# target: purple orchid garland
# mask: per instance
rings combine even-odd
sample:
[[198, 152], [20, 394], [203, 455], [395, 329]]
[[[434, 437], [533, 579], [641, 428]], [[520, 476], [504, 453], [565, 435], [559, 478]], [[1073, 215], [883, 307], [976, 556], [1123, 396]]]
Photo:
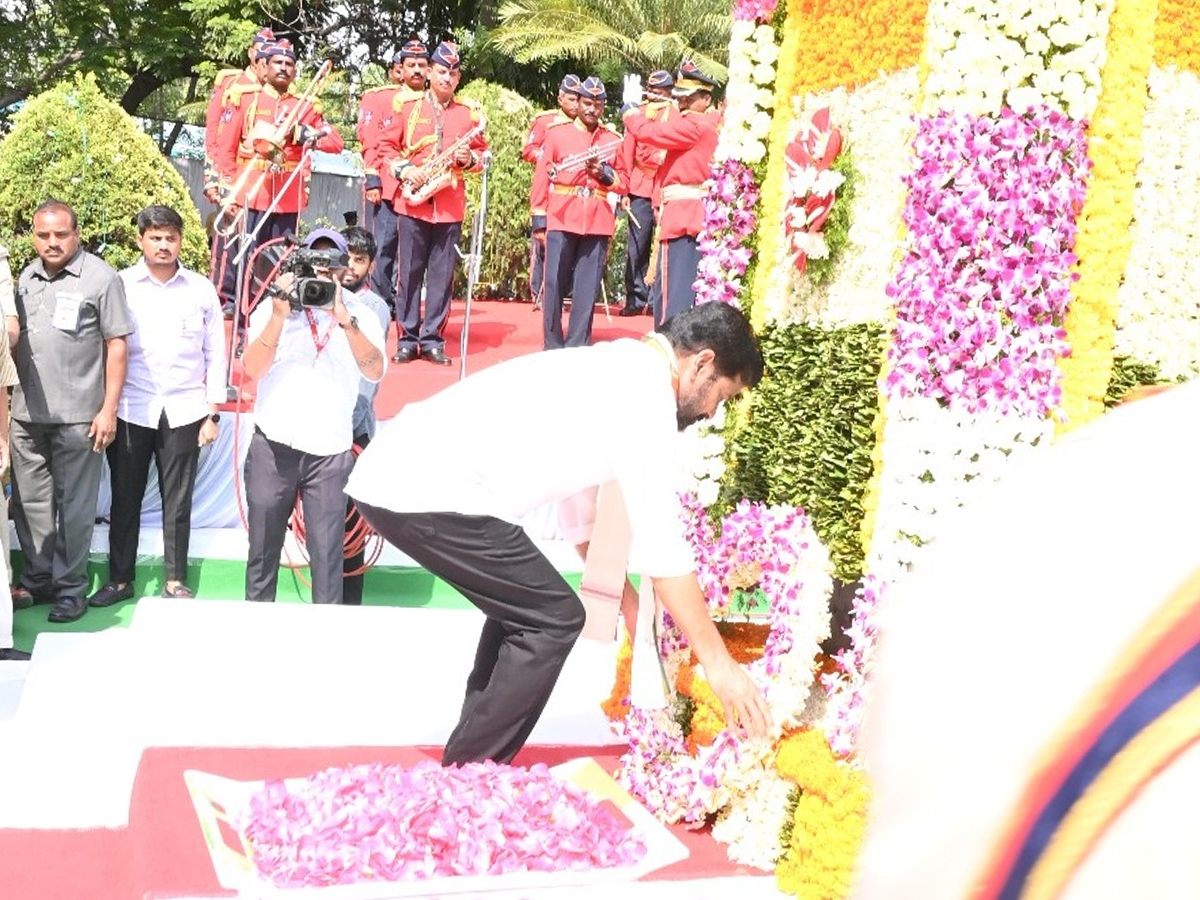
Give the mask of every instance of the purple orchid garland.
[[1063, 323], [1074, 279], [1076, 216], [1084, 198], [1090, 165], [1086, 144], [1086, 122], [1072, 120], [1057, 110], [1043, 108], [1021, 115], [1005, 108], [998, 118], [946, 113], [920, 121], [914, 143], [915, 171], [904, 180], [910, 190], [903, 215], [909, 234], [908, 249], [888, 292], [897, 314], [886, 385], [890, 396], [926, 396], [969, 412], [993, 410], [1043, 416], [1058, 406], [1062, 390], [1057, 360], [1070, 352]]
[[752, 251], [746, 242], [754, 234], [757, 222], [754, 210], [760, 194], [754, 171], [740, 161], [728, 159], [712, 166], [708, 193], [704, 201], [704, 221], [698, 240], [700, 260], [694, 285], [697, 304], [716, 301], [737, 304], [743, 285], [742, 279], [751, 261]]

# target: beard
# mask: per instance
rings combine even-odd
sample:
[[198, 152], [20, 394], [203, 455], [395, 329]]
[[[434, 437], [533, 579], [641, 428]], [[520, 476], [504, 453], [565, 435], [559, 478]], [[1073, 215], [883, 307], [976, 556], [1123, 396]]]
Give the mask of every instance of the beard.
[[366, 276], [358, 278], [347, 276], [342, 279], [342, 284], [343, 288], [356, 293], [360, 291], [363, 285], [366, 281]]

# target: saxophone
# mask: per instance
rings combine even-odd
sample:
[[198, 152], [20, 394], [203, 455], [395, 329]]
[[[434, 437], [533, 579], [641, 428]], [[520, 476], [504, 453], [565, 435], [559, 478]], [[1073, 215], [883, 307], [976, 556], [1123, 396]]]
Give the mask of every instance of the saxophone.
[[[453, 181], [452, 162], [456, 153], [484, 131], [486, 122], [481, 121], [438, 153], [426, 160], [419, 168], [426, 176], [426, 180], [419, 187], [415, 187], [409, 182], [405, 181], [402, 190], [402, 198], [406, 204], [415, 205], [425, 202], [433, 196], [450, 185]], [[396, 163], [393, 163], [393, 173], [398, 179], [401, 173], [396, 170]]]

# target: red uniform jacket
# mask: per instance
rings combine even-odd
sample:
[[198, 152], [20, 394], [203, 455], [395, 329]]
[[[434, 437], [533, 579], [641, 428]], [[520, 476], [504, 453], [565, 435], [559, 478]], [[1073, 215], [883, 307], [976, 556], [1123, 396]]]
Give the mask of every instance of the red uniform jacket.
[[[622, 138], [611, 126], [602, 123], [590, 132], [579, 119], [550, 127], [547, 132], [538, 164], [550, 186], [547, 209], [548, 229], [583, 235], [613, 235], [616, 217], [608, 195], [624, 193], [625, 179], [622, 170], [620, 156]], [[607, 155], [616, 177], [612, 185], [604, 186], [591, 176], [584, 165], [564, 170], [558, 166], [572, 156], [588, 151], [595, 147], [611, 147]]]
[[395, 94], [400, 90], [399, 86], [390, 84], [369, 89], [364, 92], [360, 100], [356, 129], [356, 134], [361, 146], [365, 178], [364, 189], [383, 188], [391, 181], [393, 192], [395, 179], [389, 173], [379, 172], [376, 156], [380, 131], [391, 118]]
[[[656, 176], [666, 156], [666, 151], [638, 140], [628, 129], [625, 133], [622, 151], [622, 168], [628, 175], [628, 195], [653, 199], [657, 206], [656, 183]], [[645, 116], [652, 120], [664, 116], [672, 104], [663, 100], [641, 104]]]
[[[231, 101], [230, 88], [236, 86], [242, 89], [258, 89], [259, 83], [251, 68], [242, 70], [228, 69], [220, 71], [216, 78], [206, 111], [204, 150], [205, 154], [205, 187], [220, 183], [217, 161], [218, 133], [224, 123], [223, 114]], [[237, 99], [231, 99], [236, 106]], [[235, 96], [240, 99], [240, 91]]]
[[636, 107], [625, 114], [625, 129], [638, 140], [667, 151], [664, 161], [658, 172], [659, 198], [658, 220], [660, 242], [683, 236], [697, 236], [703, 224], [703, 182], [708, 179], [718, 139], [720, 116], [714, 111], [699, 113], [671, 108], [658, 120], [650, 120]]
[[[390, 124], [381, 131], [378, 146], [379, 167], [391, 169], [397, 159], [420, 166], [479, 126], [483, 117], [475, 102], [453, 100], [444, 109], [438, 105], [429, 91], [422, 94], [397, 95], [394, 102], [396, 112]], [[465, 192], [464, 171], [480, 171], [482, 167], [482, 154], [488, 148], [486, 136], [479, 131], [466, 144], [475, 154], [475, 163], [463, 171], [450, 165], [451, 180], [449, 185], [420, 204], [406, 204], [397, 196], [397, 212], [431, 223], [462, 222], [465, 216]]]
[[531, 216], [545, 216], [547, 212], [549, 189], [549, 183], [544, 170], [536, 166], [547, 131], [552, 126], [572, 121], [562, 110], [555, 109], [539, 113], [533, 120], [521, 153], [522, 157], [525, 161], [535, 165], [530, 198]]
[[[256, 91], [244, 93], [228, 127], [218, 134], [219, 151], [218, 162], [223, 177], [234, 183], [248, 167], [251, 171], [243, 183], [236, 201], [250, 209], [266, 210], [300, 163], [304, 149], [294, 141], [295, 126], [301, 124], [313, 129], [329, 129], [316, 143], [316, 149], [335, 154], [345, 148], [339, 133], [325, 122], [318, 110], [309, 103], [297, 117], [285, 137], [280, 159], [275, 162], [256, 156], [252, 150], [251, 135], [269, 134], [301, 102], [298, 96], [290, 93], [281, 96], [273, 87], [267, 85]], [[305, 170], [293, 180], [274, 208], [274, 212], [293, 213], [302, 211], [307, 204], [308, 184], [311, 161], [306, 161]]]

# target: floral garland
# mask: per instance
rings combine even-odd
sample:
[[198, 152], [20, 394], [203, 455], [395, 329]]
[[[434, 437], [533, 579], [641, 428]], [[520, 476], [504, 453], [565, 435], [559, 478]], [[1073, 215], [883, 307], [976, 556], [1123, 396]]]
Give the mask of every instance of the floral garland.
[[1200, 160], [1194, 150], [1197, 138], [1196, 123], [1200, 121], [1200, 78], [1191, 72], [1155, 67], [1149, 73], [1149, 97], [1143, 128], [1154, 139], [1144, 142], [1142, 159], [1137, 169], [1131, 251], [1119, 292], [1115, 354], [1156, 366], [1164, 379], [1188, 378], [1200, 373], [1200, 302], [1193, 287], [1200, 282]]
[[753, 257], [753, 242], [757, 223], [754, 211], [759, 199], [758, 178], [752, 166], [759, 165], [765, 156], [775, 98], [772, 88], [780, 49], [770, 22], [777, 4], [772, 0], [741, 0], [735, 5], [730, 47], [729, 80], [721, 129], [704, 203], [704, 222], [697, 240], [700, 257], [695, 285], [697, 303], [714, 302], [739, 303], [743, 281]]
[[796, 785], [795, 804], [786, 832], [786, 854], [776, 868], [777, 885], [784, 893], [812, 900], [840, 900], [850, 894], [856, 859], [866, 830], [869, 794], [865, 776], [861, 771], [842, 762], [832, 754], [823, 734], [806, 729], [787, 736], [778, 748], [776, 766], [781, 776]]
[[[776, 798], [769, 808], [782, 815], [784, 804], [772, 766], [773, 746], [767, 741], [743, 742], [725, 728], [717, 700], [689, 666], [690, 654], [680, 632], [668, 619], [659, 643], [671, 683], [688, 689], [692, 714], [678, 718], [676, 709], [650, 710], [610, 703], [609, 711], [626, 714], [614, 723], [614, 731], [630, 745], [622, 757], [617, 779], [663, 821], [700, 822], [713, 813], [721, 813], [721, 839], [729, 841], [731, 857], [763, 864], [778, 856], [779, 817], [764, 825], [764, 796]], [[778, 727], [792, 727], [802, 719], [813, 682], [813, 672], [819, 644], [828, 634], [828, 598], [832, 588], [828, 556], [801, 509], [744, 502], [723, 521], [719, 537], [695, 496], [684, 496], [686, 532], [697, 557], [697, 572], [711, 608], [718, 615], [737, 606], [739, 594], [759, 592], [766, 601], [769, 632], [760, 657], [746, 668], [763, 691]], [[693, 735], [684, 732], [693, 721], [699, 727]]]
[[942, 0], [930, 6], [926, 63], [928, 67], [924, 112], [932, 116], [944, 111], [997, 115], [1003, 108], [1025, 113], [1048, 105], [1063, 110], [1075, 120], [1091, 117], [1097, 101], [1106, 46], [1108, 20], [1115, 0], [1062, 0], [1053, 4], [1032, 0], [1010, 0], [1001, 4], [987, 0]]
[[1173, 66], [1182, 71], [1200, 74], [1200, 31], [1196, 27], [1196, 9], [1194, 0], [1157, 0], [1157, 20], [1154, 36], [1155, 63], [1162, 68]]
[[1076, 427], [1102, 414], [1113, 368], [1117, 295], [1130, 256], [1136, 168], [1143, 151], [1142, 126], [1148, 98], [1147, 81], [1152, 60], [1156, 0], [1122, 0], [1113, 10], [1109, 30], [1107, 58], [1101, 73], [1102, 92], [1088, 131], [1089, 155], [1094, 166], [1079, 219], [1075, 249], [1081, 264], [1065, 324], [1071, 354], [1059, 362], [1063, 375], [1062, 417], [1064, 427]]
[[994, 408], [1042, 417], [1058, 406], [1060, 390], [1057, 358], [1067, 352], [1062, 325], [1073, 281], [1075, 214], [1082, 202], [1089, 168], [1083, 125], [1050, 108], [1019, 115], [1005, 109], [998, 118], [943, 113], [920, 122], [914, 148], [919, 167], [905, 180], [911, 190], [903, 218], [910, 234], [907, 251], [890, 289], [897, 320], [886, 383], [891, 396], [925, 396], [974, 412]]

